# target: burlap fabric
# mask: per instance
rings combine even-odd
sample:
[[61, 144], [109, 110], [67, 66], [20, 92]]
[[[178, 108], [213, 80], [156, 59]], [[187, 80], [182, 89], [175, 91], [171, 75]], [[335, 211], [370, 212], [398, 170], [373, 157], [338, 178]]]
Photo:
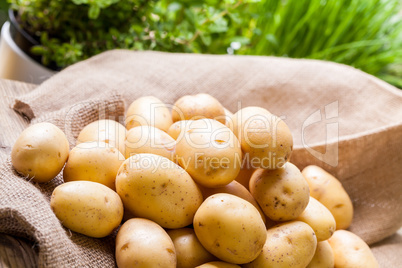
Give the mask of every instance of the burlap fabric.
[[[203, 92], [213, 95], [226, 107], [233, 112], [242, 107], [253, 105], [261, 106], [284, 119], [293, 133], [295, 146], [291, 161], [301, 169], [310, 164], [320, 165], [340, 179], [351, 197], [355, 208], [355, 215], [351, 229], [371, 245], [396, 232], [402, 224], [402, 93], [388, 84], [353, 68], [333, 63], [309, 60], [296, 60], [271, 57], [219, 56], [114, 50], [69, 67], [42, 84], [35, 90], [17, 100], [14, 109], [30, 118], [32, 122], [47, 121], [55, 123], [65, 131], [72, 146], [80, 129], [86, 124], [100, 118], [111, 118], [122, 121], [124, 113], [123, 108], [140, 96], [153, 95], [170, 105], [182, 95]], [[48, 198], [54, 186], [62, 182], [61, 175], [48, 184], [36, 185], [14, 174], [9, 161], [2, 166], [0, 178], [0, 231], [27, 237], [37, 242], [39, 247], [39, 265], [53, 267], [71, 266], [84, 267], [100, 267], [113, 266], [113, 236], [103, 239], [92, 239], [63, 229], [49, 207]]]

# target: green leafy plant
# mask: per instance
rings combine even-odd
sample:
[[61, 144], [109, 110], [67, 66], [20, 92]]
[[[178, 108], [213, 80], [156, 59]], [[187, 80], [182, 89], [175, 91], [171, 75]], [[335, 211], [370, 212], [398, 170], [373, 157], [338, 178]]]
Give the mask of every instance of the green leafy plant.
[[9, 6], [8, 2], [4, 1], [0, 1], [0, 25], [2, 25], [7, 19], [7, 11], [9, 7]]
[[41, 45], [33, 47], [33, 52], [42, 56], [42, 60], [45, 65], [53, 63], [62, 68], [108, 49], [119, 48], [138, 50], [155, 50], [164, 51], [220, 54], [269, 55], [302, 58], [323, 59], [351, 65], [378, 76], [396, 85], [402, 85], [399, 68], [402, 64], [402, 22], [399, 15], [401, 8], [399, 0], [245, 0], [241, 1], [227, 0], [189, 1], [145, 0], [9, 0], [14, 10], [18, 11], [18, 18], [23, 27], [40, 41]]
[[169, 1], [120, 0], [11, 0], [12, 8], [18, 11], [18, 16], [23, 28], [40, 40], [41, 45], [33, 48], [33, 52], [42, 56], [42, 61], [46, 65], [53, 61], [60, 67], [64, 67], [73, 63], [109, 49], [118, 48], [141, 50], [155, 50], [181, 52], [195, 52], [226, 53], [227, 37], [234, 35], [233, 31], [241, 26], [234, 18], [239, 18], [242, 12], [241, 7], [246, 5], [246, 1], [183, 1], [179, 2]]

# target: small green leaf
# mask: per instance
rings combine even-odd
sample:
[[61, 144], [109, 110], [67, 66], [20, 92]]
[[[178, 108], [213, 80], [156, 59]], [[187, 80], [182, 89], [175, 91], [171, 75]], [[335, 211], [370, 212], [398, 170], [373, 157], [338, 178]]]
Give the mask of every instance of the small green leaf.
[[207, 46], [211, 45], [212, 39], [210, 35], [205, 33], [202, 33], [199, 35], [203, 43]]
[[228, 29], [228, 24], [226, 20], [223, 18], [221, 17], [219, 18], [213, 22], [208, 26], [208, 30], [212, 33], [217, 33], [226, 32]]
[[96, 5], [91, 5], [88, 11], [88, 16], [89, 18], [95, 20], [93, 19], [97, 19], [100, 13], [100, 7]]
[[31, 52], [36, 55], [43, 55], [47, 51], [45, 47], [44, 46], [36, 45], [38, 46], [34, 46], [31, 48]]
[[182, 5], [181, 4], [177, 2], [172, 2], [174, 3], [169, 4], [167, 8], [167, 11], [170, 12], [176, 12], [182, 8]]

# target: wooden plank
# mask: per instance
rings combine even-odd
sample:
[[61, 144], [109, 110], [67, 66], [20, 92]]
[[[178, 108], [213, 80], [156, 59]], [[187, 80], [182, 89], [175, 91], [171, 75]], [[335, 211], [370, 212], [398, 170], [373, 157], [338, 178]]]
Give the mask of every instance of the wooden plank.
[[0, 268], [29, 267], [37, 267], [37, 252], [33, 246], [31, 242], [21, 238], [17, 238], [4, 234], [0, 234]]
[[0, 163], [5, 160], [10, 153], [13, 145], [19, 134], [28, 126], [29, 122], [17, 113], [11, 108], [14, 98], [18, 96], [29, 92], [33, 90], [36, 86], [36, 85], [19, 82], [10, 80], [0, 79]]

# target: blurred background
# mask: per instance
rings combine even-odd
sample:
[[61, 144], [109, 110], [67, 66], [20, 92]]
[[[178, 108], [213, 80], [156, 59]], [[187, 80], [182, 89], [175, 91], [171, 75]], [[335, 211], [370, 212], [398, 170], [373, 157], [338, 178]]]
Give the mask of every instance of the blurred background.
[[29, 47], [29, 54], [40, 56], [39, 64], [55, 71], [106, 50], [116, 48], [123, 48], [137, 50], [155, 50], [177, 52], [246, 55], [268, 55], [297, 58], [321, 59], [350, 65], [376, 76], [402, 89], [402, 36], [401, 3], [397, 0], [247, 0], [240, 1], [226, 0], [189, 1], [98, 0], [0, 0], [0, 23], [7, 21], [7, 8], [12, 8], [16, 17], [16, 22], [30, 35], [40, 43]]
[[7, 15], [7, 11], [9, 6], [8, 2], [4, 0], [0, 0], [0, 23], [1, 25], [6, 21], [8, 17]]

